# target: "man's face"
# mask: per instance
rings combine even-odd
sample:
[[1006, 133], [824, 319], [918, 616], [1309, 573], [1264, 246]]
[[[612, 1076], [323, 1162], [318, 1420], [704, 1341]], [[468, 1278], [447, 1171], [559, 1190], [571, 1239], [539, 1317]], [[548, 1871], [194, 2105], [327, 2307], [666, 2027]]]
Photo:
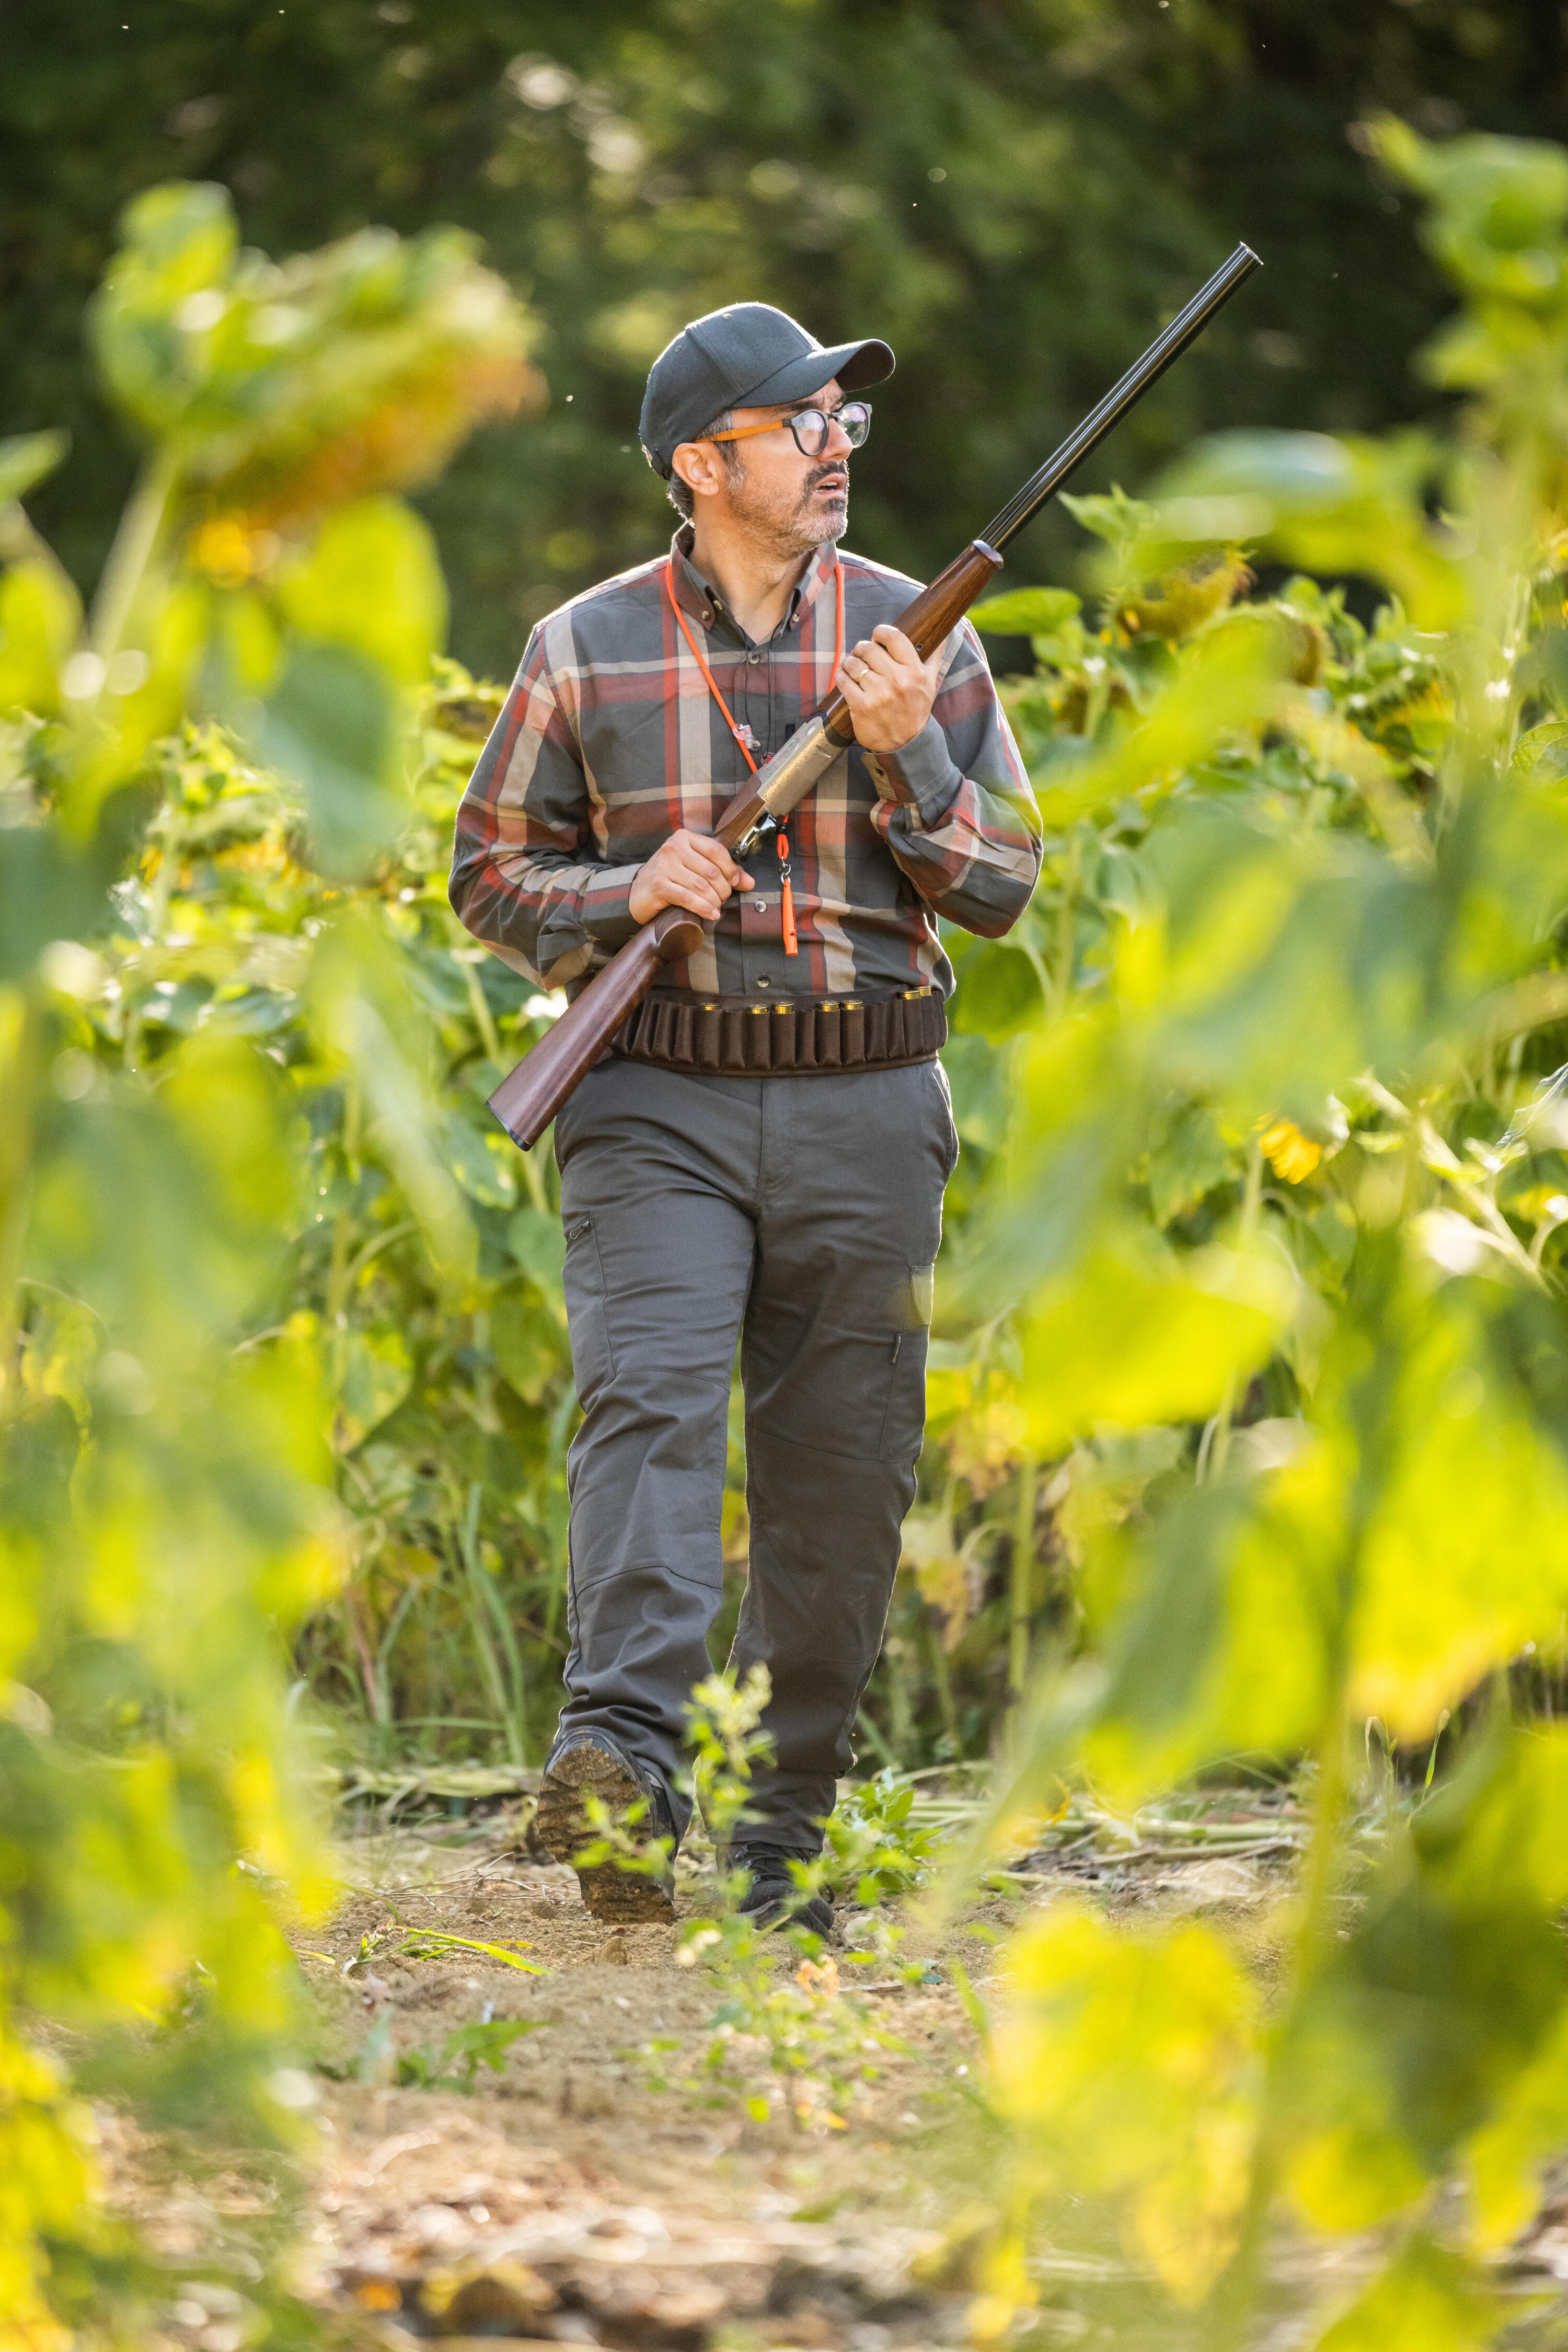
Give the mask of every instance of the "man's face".
[[735, 409], [731, 420], [736, 428], [779, 420], [776, 429], [716, 446], [732, 453], [719, 496], [733, 520], [792, 552], [805, 553], [821, 543], [838, 541], [847, 530], [850, 442], [840, 425], [833, 424], [825, 449], [816, 457], [803, 455], [784, 419], [808, 407], [831, 415], [845, 398], [836, 379], [810, 396], [781, 406]]

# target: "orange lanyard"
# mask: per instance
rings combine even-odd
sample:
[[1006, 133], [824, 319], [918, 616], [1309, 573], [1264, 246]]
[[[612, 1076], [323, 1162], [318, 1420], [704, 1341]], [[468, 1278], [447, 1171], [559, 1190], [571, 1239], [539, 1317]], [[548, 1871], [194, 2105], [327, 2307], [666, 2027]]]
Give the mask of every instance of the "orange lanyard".
[[[673, 563], [666, 565], [665, 583], [673, 613], [710, 692], [753, 775], [759, 771], [745, 733], [735, 721], [676, 597], [673, 585]], [[798, 952], [787, 835], [781, 828], [775, 835], [782, 888], [782, 919], [785, 955], [795, 957]], [[836, 636], [834, 660], [828, 688], [830, 694], [837, 683], [844, 647], [844, 583], [841, 564], [836, 563]]]

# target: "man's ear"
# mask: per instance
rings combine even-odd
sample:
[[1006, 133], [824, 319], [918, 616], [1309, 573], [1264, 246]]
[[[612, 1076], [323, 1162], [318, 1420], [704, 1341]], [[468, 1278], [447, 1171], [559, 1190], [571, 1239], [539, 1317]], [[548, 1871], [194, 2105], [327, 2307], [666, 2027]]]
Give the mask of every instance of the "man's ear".
[[671, 457], [672, 469], [697, 498], [716, 494], [722, 487], [727, 477], [719, 449], [710, 442], [691, 442], [678, 445]]

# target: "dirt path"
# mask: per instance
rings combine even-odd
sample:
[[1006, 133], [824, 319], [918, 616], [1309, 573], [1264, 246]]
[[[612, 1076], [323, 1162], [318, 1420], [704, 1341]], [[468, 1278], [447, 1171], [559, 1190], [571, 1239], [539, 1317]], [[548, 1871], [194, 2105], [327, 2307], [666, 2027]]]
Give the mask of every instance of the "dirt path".
[[[995, 1999], [1002, 1939], [1031, 1905], [1073, 1889], [1115, 1914], [1202, 1910], [1253, 1924], [1262, 1966], [1288, 1853], [1119, 1856], [1070, 1838], [1035, 1856], [1026, 1875], [932, 1927], [910, 1909], [842, 1915], [835, 1946], [813, 1969], [782, 1941], [767, 1940], [775, 1960], [743, 1985], [681, 1955], [684, 1927], [606, 1930], [583, 1909], [574, 1877], [529, 1850], [527, 1800], [513, 1796], [492, 1813], [421, 1822], [342, 1848], [345, 1896], [333, 1916], [294, 1938], [314, 2011], [313, 2088], [321, 2158], [303, 2193], [299, 2287], [362, 2345], [439, 2337], [599, 2345], [626, 2352], [758, 2352], [788, 2346], [892, 2352], [963, 2343], [974, 2285], [962, 2258], [965, 2219], [983, 2221], [994, 2200], [994, 2162], [974, 2093], [978, 2050], [966, 2000]], [[258, 2211], [253, 2181], [162, 2179], [127, 2149], [125, 2198], [169, 2259], [197, 2257]], [[228, 2352], [224, 2316], [190, 2298], [167, 2343]], [[705, 1913], [700, 1853], [679, 1904], [687, 1923]]]
[[[326, 2059], [387, 2074], [412, 2051], [437, 2054], [451, 2031], [473, 2021], [525, 2021], [497, 2072], [479, 2064], [471, 2095], [344, 2081], [326, 2088], [327, 2167], [315, 2196], [310, 2294], [340, 2306], [394, 2313], [416, 2333], [530, 2333], [547, 2341], [614, 2345], [847, 2345], [856, 2352], [959, 2339], [964, 2301], [922, 2279], [954, 2200], [953, 2152], [972, 2134], [962, 2087], [973, 2060], [973, 2035], [954, 1984], [954, 1959], [987, 1962], [987, 1946], [963, 1928], [1007, 1922], [1001, 1902], [942, 1934], [906, 1928], [895, 1966], [826, 1968], [802, 1986], [786, 1947], [774, 1979], [836, 2051], [873, 2073], [833, 2108], [813, 2075], [783, 2078], [765, 2034], [714, 2027], [725, 1990], [676, 1958], [678, 1928], [602, 1929], [582, 1908], [572, 1871], [484, 1860], [454, 1883], [358, 1895], [311, 1944]], [[423, 1959], [405, 1951], [418, 1928], [521, 1948], [544, 1974], [530, 1977], [479, 1951]], [[381, 1938], [368, 1960], [343, 1976], [363, 1938]], [[716, 2048], [729, 2080], [707, 2072]]]
[[[772, 1980], [786, 2002], [783, 2032], [803, 2023], [829, 2056], [799, 2074], [758, 2022], [757, 1995], [725, 2029], [726, 1987], [678, 1957], [681, 1927], [606, 1930], [584, 1911], [572, 1873], [528, 1856], [513, 1825], [461, 1856], [418, 1839], [371, 1856], [373, 1883], [298, 1944], [320, 2016], [321, 2060], [350, 2079], [324, 2081], [321, 2114], [326, 2159], [311, 2200], [306, 2292], [332, 2309], [383, 2315], [390, 2336], [505, 2335], [530, 2340], [744, 2352], [749, 2346], [845, 2346], [852, 2352], [960, 2342], [968, 2295], [940, 2273], [944, 2226], [973, 2176], [973, 2034], [959, 1990], [960, 1974], [984, 1980], [1017, 1904], [991, 1897], [939, 1930], [883, 1917], [880, 1957], [853, 1963], [840, 1943], [815, 1972], [782, 1944]], [[397, 2086], [397, 2073], [433, 2069], [456, 2030], [514, 2021], [528, 2027], [467, 2092]], [[542, 1972], [531, 1975], [454, 1939], [507, 1947]], [[865, 2070], [835, 2102], [827, 2082]]]
[[[853, 1918], [815, 1973], [781, 1945], [776, 1967], [742, 1989], [680, 1958], [681, 1927], [607, 1931], [583, 1910], [574, 1876], [529, 1852], [526, 1801], [513, 1797], [490, 1817], [423, 1823], [343, 1848], [344, 1898], [332, 1917], [294, 1939], [314, 2012], [312, 2074], [300, 2075], [321, 2151], [310, 2168], [215, 2162], [141, 2135], [111, 2108], [99, 2111], [110, 2203], [132, 2217], [175, 2285], [152, 2338], [161, 2352], [244, 2352], [259, 2317], [244, 2291], [266, 2247], [289, 2250], [296, 2286], [323, 2316], [335, 2352], [408, 2352], [416, 2341], [603, 2346], [617, 2352], [908, 2352], [964, 2344], [977, 2279], [965, 2273], [965, 2242], [990, 2216], [999, 2176], [972, 2087], [980, 2067], [966, 1999], [994, 2002], [1005, 1961], [995, 1945], [1033, 1905], [1085, 1894], [1108, 1916], [1223, 1916], [1264, 1982], [1274, 1973], [1291, 1854], [1289, 1801], [1211, 1806], [1201, 1830], [1226, 1851], [1174, 1851], [1182, 1821], [1171, 1814], [1128, 1848], [1125, 1824], [1058, 1822], [1016, 1881], [933, 1928], [908, 1911]], [[1036, 2266], [1046, 2295], [1032, 2342], [1114, 2344], [1117, 2352], [1197, 2352], [1198, 2339], [1112, 2237], [1070, 2254], [1040, 2248]], [[1499, 2288], [1521, 2300], [1509, 2344], [1555, 2343], [1568, 2262], [1568, 2163], [1534, 2223], [1498, 2265]], [[1349, 2295], [1382, 2256], [1373, 2241], [1283, 2242], [1258, 2345], [1300, 2342], [1304, 2312]], [[471, 2089], [451, 2087], [477, 2035], [498, 2063], [473, 2063]], [[701, 1916], [700, 1875], [688, 1883], [684, 1910]]]

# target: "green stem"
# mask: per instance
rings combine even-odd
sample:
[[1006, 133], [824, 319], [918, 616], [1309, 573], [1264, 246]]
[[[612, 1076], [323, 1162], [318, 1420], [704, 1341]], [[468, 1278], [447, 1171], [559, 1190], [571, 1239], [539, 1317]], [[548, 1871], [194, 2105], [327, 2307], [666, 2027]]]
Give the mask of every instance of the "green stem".
[[956, 1758], [961, 1747], [958, 1719], [950, 1668], [944, 1643], [931, 1610], [922, 1604], [921, 1623], [927, 1646], [929, 1668], [937, 1696], [944, 1729]]
[[1010, 1755], [1016, 1742], [1029, 1668], [1030, 1626], [1033, 1601], [1034, 1538], [1038, 1465], [1031, 1454], [1020, 1458], [1010, 1577], [1007, 1748]]
[[[481, 1665], [505, 1734], [510, 1762], [521, 1766], [526, 1762], [526, 1701], [521, 1657], [503, 1606], [481, 1559], [477, 1534], [483, 1488], [476, 1482], [470, 1486], [468, 1510], [458, 1543], [470, 1590], [469, 1613]], [[492, 1616], [507, 1657], [509, 1675], [505, 1675], [483, 1621], [486, 1614]]]
[[179, 459], [171, 443], [156, 447], [147, 460], [121, 518], [94, 601], [89, 636], [90, 649], [107, 665], [120, 646], [143, 579], [158, 546], [179, 474]]
[[[1260, 1141], [1255, 1137], [1250, 1144], [1237, 1241], [1245, 1249], [1257, 1234], [1260, 1212], [1263, 1158]], [[1234, 1371], [1227, 1380], [1215, 1423], [1208, 1457], [1208, 1475], [1212, 1477], [1222, 1475], [1227, 1461], [1237, 1394], [1237, 1377]]]
[[342, 1610], [358, 1658], [368, 1708], [373, 1724], [384, 1728], [388, 1719], [384, 1693], [379, 1671], [376, 1654], [365, 1632], [352, 1587], [345, 1586], [341, 1596]]
[[493, 1015], [485, 996], [476, 963], [464, 959], [463, 967], [471, 1007], [486, 1055], [497, 1066], [502, 1066], [501, 1048]]
[[24, 1244], [29, 1214], [36, 1113], [42, 1080], [42, 1018], [37, 1000], [9, 990], [0, 994], [0, 1077], [8, 1115], [0, 1126], [0, 1425], [13, 1417], [22, 1402], [19, 1358], [20, 1288]]
[[543, 1168], [536, 1151], [520, 1151], [519, 1158], [533, 1207], [541, 1213], [548, 1216], [552, 1213]]
[[[1281, 2172], [1284, 2130], [1280, 2085], [1282, 2039], [1277, 2026], [1268, 2056], [1259, 2105], [1259, 2126], [1237, 2248], [1215, 2293], [1215, 2327], [1207, 2341], [1211, 2352], [1239, 2352], [1250, 2339], [1263, 2274], [1268, 2221]], [[1303, 1881], [1303, 1904], [1292, 1961], [1290, 1990], [1282, 2013], [1287, 2020], [1299, 2010], [1304, 1993], [1336, 1943], [1336, 1903], [1349, 1787], [1345, 1765], [1345, 1728], [1342, 1689], [1328, 1715], [1318, 1749], [1319, 1780], [1312, 1833]]]
[[915, 1692], [905, 1662], [909, 1644], [906, 1638], [898, 1637], [884, 1648], [887, 1669], [887, 1698], [889, 1718], [889, 1734], [892, 1747], [906, 1764], [913, 1753], [915, 1739]]
[[417, 1230], [416, 1220], [410, 1218], [402, 1221], [367, 1242], [349, 1265], [344, 1283], [344, 1298], [351, 1297], [360, 1277], [378, 1255]]
[[862, 1706], [858, 1713], [857, 1727], [858, 1734], [864, 1737], [876, 1750], [885, 1766], [890, 1769], [898, 1769], [898, 1759], [866, 1708]]
[[1076, 943], [1076, 907], [1080, 880], [1081, 844], [1076, 829], [1068, 840], [1064, 861], [1061, 900], [1058, 911], [1056, 949], [1055, 1012], [1059, 1015], [1065, 1011], [1071, 994]]
[[1345, 1822], [1350, 1801], [1348, 1732], [1350, 1666], [1348, 1628], [1356, 1595], [1366, 1513], [1377, 1482], [1368, 1477], [1369, 1455], [1377, 1453], [1375, 1419], [1394, 1389], [1374, 1361], [1365, 1379], [1373, 1401], [1374, 1428], [1362, 1434], [1362, 1472], [1352, 1488], [1351, 1525], [1334, 1568], [1334, 1606], [1326, 1662], [1327, 1697], [1315, 1746], [1317, 1781], [1311, 1833], [1301, 1884], [1301, 1899], [1286, 1991], [1268, 2036], [1248, 2193], [1236, 2253], [1214, 2293], [1215, 2326], [1208, 2343], [1212, 2352], [1241, 2352], [1251, 2337], [1263, 2274], [1268, 2221], [1283, 2166], [1289, 2129], [1286, 2074], [1291, 2024], [1335, 1950], [1339, 1926], [1337, 1896], [1345, 1857]]
[[[333, 1219], [331, 1264], [327, 1286], [325, 1319], [333, 1392], [341, 1395], [347, 1370], [348, 1307], [351, 1292], [351, 1256], [353, 1236], [353, 1222], [351, 1208], [344, 1206]], [[344, 1076], [344, 1107], [342, 1145], [347, 1171], [356, 1178], [361, 1103], [358, 1076], [351, 1069]]]

